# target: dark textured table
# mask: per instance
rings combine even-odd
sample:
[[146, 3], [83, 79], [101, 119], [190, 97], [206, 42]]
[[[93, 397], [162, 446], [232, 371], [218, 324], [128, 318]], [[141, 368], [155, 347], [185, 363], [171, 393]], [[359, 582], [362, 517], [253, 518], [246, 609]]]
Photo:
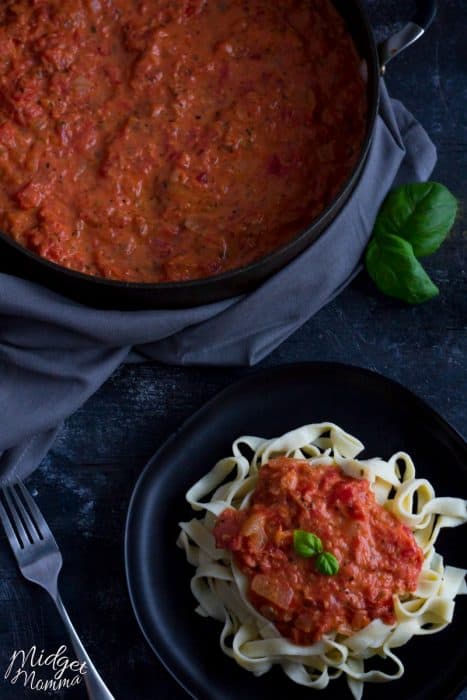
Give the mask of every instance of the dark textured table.
[[[134, 483], [151, 453], [192, 413], [219, 390], [251, 370], [167, 367], [153, 364], [123, 366], [63, 427], [49, 455], [27, 484], [33, 488], [66, 556], [61, 580], [63, 595], [88, 650], [119, 700], [182, 699], [186, 697], [151, 653], [135, 622], [127, 594], [123, 562], [123, 530], [128, 503]], [[460, 214], [453, 233], [440, 251], [425, 263], [441, 292], [440, 298], [419, 307], [408, 307], [379, 295], [364, 273], [337, 299], [288, 340], [263, 363], [263, 367], [303, 360], [333, 360], [361, 365], [397, 379], [422, 397], [465, 435], [467, 431], [467, 276], [466, 265], [467, 217], [463, 198], [467, 187], [467, 121], [464, 116], [467, 102], [467, 42], [465, 38], [466, 0], [442, 0], [437, 22], [426, 37], [391, 63], [387, 79], [392, 95], [404, 101], [429, 131], [439, 150], [439, 162], [433, 177], [449, 186], [460, 200]], [[2, 537], [0, 552], [0, 700], [19, 700], [39, 695], [10, 684], [3, 676], [13, 649], [28, 649], [34, 645], [51, 653], [68, 640], [52, 604], [43, 592], [20, 577]], [[393, 0], [367, 0], [378, 39], [384, 37], [411, 5]], [[87, 696], [82, 687], [57, 694], [70, 700]]]

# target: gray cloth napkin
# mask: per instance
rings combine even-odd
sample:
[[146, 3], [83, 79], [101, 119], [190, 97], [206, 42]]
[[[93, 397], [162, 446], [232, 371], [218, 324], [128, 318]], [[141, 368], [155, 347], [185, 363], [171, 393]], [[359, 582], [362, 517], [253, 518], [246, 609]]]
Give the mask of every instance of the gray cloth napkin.
[[389, 189], [395, 184], [427, 179], [436, 163], [436, 150], [423, 129], [401, 103], [389, 98], [382, 83], [381, 103], [371, 150], [363, 174], [350, 200], [326, 232], [306, 251], [250, 294], [214, 304], [184, 310], [104, 311], [82, 306], [36, 284], [5, 274], [0, 275], [0, 478], [28, 475], [39, 463], [49, 447], [60, 423], [86, 401], [122, 362], [137, 359], [184, 365], [251, 365], [262, 359], [346, 287], [356, 274], [378, 210]]

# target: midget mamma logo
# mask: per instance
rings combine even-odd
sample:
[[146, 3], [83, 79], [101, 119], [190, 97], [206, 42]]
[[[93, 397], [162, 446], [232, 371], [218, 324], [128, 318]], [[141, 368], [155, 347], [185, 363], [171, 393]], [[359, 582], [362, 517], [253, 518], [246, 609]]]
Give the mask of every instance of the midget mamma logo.
[[[15, 650], [11, 655], [9, 665], [4, 675], [5, 680], [9, 680], [12, 685], [18, 684], [31, 690], [40, 691], [56, 691], [65, 688], [77, 686], [81, 683], [86, 672], [86, 663], [71, 659], [66, 655], [67, 647], [63, 645], [55, 652], [47, 655], [43, 649], [39, 653], [35, 645], [27, 652], [20, 650]], [[46, 673], [49, 677], [45, 678]]]

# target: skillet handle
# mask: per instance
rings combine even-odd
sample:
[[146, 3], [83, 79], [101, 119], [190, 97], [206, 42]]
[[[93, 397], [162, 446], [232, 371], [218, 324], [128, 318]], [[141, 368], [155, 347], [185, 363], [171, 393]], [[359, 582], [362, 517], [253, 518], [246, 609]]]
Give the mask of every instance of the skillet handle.
[[437, 10], [437, 0], [417, 0], [417, 7], [415, 15], [412, 20], [404, 26], [401, 30], [384, 41], [378, 46], [378, 51], [381, 75], [384, 75], [387, 63], [394, 57], [422, 36], [434, 20]]

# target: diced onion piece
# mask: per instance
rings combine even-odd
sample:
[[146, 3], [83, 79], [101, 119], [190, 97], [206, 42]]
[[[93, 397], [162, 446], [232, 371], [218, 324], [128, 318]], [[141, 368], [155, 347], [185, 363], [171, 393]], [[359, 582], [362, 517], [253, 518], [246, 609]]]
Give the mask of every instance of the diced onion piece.
[[247, 536], [251, 545], [255, 550], [259, 550], [263, 549], [267, 542], [267, 535], [265, 531], [265, 515], [254, 513], [247, 518], [242, 526], [240, 533], [243, 536]]
[[251, 586], [253, 592], [269, 601], [281, 609], [288, 609], [292, 602], [294, 594], [292, 587], [284, 580], [274, 577], [261, 574], [254, 575]]

